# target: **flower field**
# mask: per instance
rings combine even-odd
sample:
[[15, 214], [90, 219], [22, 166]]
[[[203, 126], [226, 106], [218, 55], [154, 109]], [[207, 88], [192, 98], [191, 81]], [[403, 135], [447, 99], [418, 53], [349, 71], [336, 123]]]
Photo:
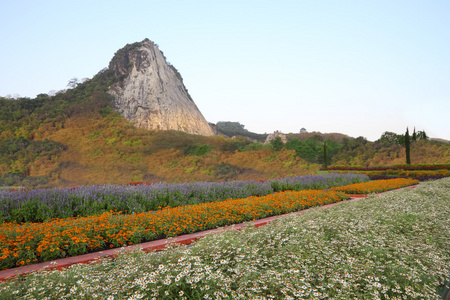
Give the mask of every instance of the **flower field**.
[[176, 207], [168, 207], [158, 211], [138, 213], [125, 215], [116, 213], [105, 213], [99, 216], [59, 219], [55, 219], [41, 223], [2, 223], [0, 227], [0, 270], [22, 265], [51, 260], [62, 257], [78, 255], [107, 248], [118, 247], [168, 237], [224, 226], [300, 210], [310, 207], [333, 203], [348, 198], [344, 193], [333, 191], [311, 190], [303, 191], [288, 191], [259, 197], [255, 196], [241, 199], [231, 199], [219, 202], [213, 202]]
[[142, 184], [134, 186], [118, 185], [107, 185], [87, 186], [59, 189], [42, 189], [30, 191], [19, 190], [13, 191], [0, 191], [0, 222], [41, 222], [56, 218], [82, 217], [97, 215], [112, 211], [128, 214], [158, 210], [162, 207], [173, 207], [220, 201], [231, 198], [235, 199], [253, 196], [263, 196], [276, 192], [288, 190], [324, 189], [332, 187], [341, 186], [359, 182], [368, 182], [369, 176], [357, 174], [333, 174], [297, 176], [257, 182], [253, 181], [203, 182], [172, 184], [165, 183], [148, 185]]
[[407, 178], [397, 178], [395, 179], [379, 180], [362, 183], [357, 183], [345, 186], [332, 188], [332, 190], [343, 192], [349, 194], [364, 194], [379, 193], [413, 185], [420, 183], [418, 180]]
[[0, 299], [220, 299], [443, 299], [450, 282], [450, 230], [450, 177], [436, 181], [421, 183], [416, 189], [407, 189], [369, 197], [355, 202], [349, 202], [324, 210], [312, 210], [302, 214], [284, 218], [259, 228], [247, 228], [241, 231], [231, 230], [205, 237], [188, 248], [180, 247], [156, 253], [146, 253], [139, 251], [122, 255], [113, 260], [104, 259], [92, 264], [72, 266], [64, 270], [39, 272], [0, 283]]
[[31, 223], [2, 222], [0, 226], [0, 270], [28, 264], [70, 256], [74, 256], [96, 251], [144, 242], [243, 222], [300, 210], [310, 207], [333, 203], [349, 197], [343, 193], [361, 194], [376, 193], [416, 184], [417, 180], [405, 179], [391, 179], [360, 183], [323, 190], [287, 191], [269, 194], [264, 196], [252, 196], [245, 198], [233, 199], [189, 205], [162, 208], [158, 210], [129, 214], [111, 211], [98, 215], [83, 217], [57, 218], [43, 222]]

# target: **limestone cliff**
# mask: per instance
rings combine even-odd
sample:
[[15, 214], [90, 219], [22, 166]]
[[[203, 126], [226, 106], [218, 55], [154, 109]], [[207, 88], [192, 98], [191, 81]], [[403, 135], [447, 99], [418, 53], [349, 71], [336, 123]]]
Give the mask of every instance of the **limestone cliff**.
[[130, 121], [134, 122], [136, 127], [160, 130], [172, 130], [183, 131], [188, 133], [208, 136], [214, 134], [211, 128], [188, 93], [183, 83], [181, 75], [172, 65], [168, 64], [163, 54], [152, 41], [146, 39], [141, 42], [128, 45], [116, 52], [109, 65], [109, 69], [113, 71], [119, 81], [110, 86], [109, 93], [114, 96], [113, 107], [123, 116]]
[[278, 131], [276, 131], [273, 133], [268, 135], [264, 144], [268, 144], [274, 139], [278, 137], [280, 137], [283, 143], [285, 144], [287, 143], [287, 139], [286, 135]]

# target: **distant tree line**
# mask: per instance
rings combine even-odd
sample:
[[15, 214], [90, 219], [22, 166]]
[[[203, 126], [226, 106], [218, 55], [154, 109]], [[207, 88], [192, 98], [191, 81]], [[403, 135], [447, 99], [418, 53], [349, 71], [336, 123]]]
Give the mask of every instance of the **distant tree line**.
[[[405, 131], [405, 134], [397, 134], [393, 132], [391, 132], [387, 131], [382, 134], [380, 138], [380, 139], [376, 141], [386, 145], [399, 145], [403, 146], [405, 145], [406, 133]], [[415, 127], [413, 133], [410, 137], [410, 141], [415, 142], [421, 140], [427, 140], [429, 139], [425, 131], [420, 131], [416, 132]], [[409, 131], [407, 128], [407, 130], [409, 136]]]
[[355, 139], [343, 138], [341, 142], [338, 142], [332, 139], [324, 139], [321, 135], [317, 134], [303, 141], [298, 139], [292, 139], [286, 143], [285, 148], [295, 150], [296, 154], [307, 161], [313, 163], [321, 164], [325, 167], [333, 162], [333, 157], [341, 151], [346, 151], [351, 150], [367, 143], [367, 140], [363, 137], [359, 137]]
[[296, 138], [291, 138], [285, 145], [279, 140], [275, 139], [270, 142], [273, 150], [278, 151], [284, 147], [288, 149], [295, 150], [296, 154], [307, 161], [313, 163], [321, 164], [324, 168], [338, 160], [342, 160], [346, 156], [352, 156], [357, 157], [361, 162], [365, 161], [384, 147], [400, 146], [406, 148], [406, 163], [411, 164], [410, 154], [411, 144], [421, 140], [429, 140], [425, 131], [418, 131], [414, 130], [412, 135], [409, 134], [408, 128], [405, 134], [398, 134], [391, 132], [384, 132], [378, 140], [372, 143], [365, 138], [361, 136], [354, 139], [343, 137], [340, 142], [330, 138], [326, 139], [320, 134], [316, 134], [305, 140], [301, 140]]
[[411, 164], [411, 143], [413, 143], [422, 140], [427, 140], [429, 139], [425, 131], [420, 131], [416, 132], [415, 127], [412, 135], [409, 134], [409, 128], [407, 128], [405, 134], [396, 134], [392, 132], [384, 132], [381, 137], [378, 141], [384, 144], [389, 145], [399, 145], [405, 147], [406, 157], [406, 164]]
[[216, 125], [217, 130], [221, 133], [225, 135], [230, 137], [237, 136], [241, 136], [250, 138], [259, 142], [264, 142], [268, 135], [269, 134], [261, 134], [250, 132], [246, 129], [245, 130], [245, 125], [241, 124], [238, 122], [223, 121], [219, 121]]

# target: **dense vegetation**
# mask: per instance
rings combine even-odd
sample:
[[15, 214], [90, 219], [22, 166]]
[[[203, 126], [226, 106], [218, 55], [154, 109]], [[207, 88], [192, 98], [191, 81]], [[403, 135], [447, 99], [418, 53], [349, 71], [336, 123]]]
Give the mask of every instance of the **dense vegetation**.
[[[131, 181], [162, 182], [222, 181], [235, 180], [260, 180], [292, 175], [312, 173], [319, 170], [322, 165], [349, 165], [368, 166], [405, 163], [404, 135], [387, 132], [376, 142], [369, 142], [363, 137], [353, 138], [340, 134], [304, 133], [287, 135], [288, 141], [285, 145], [278, 138], [267, 144], [263, 144], [268, 134], [249, 133], [240, 122], [218, 122], [215, 127], [218, 132], [235, 138], [197, 136], [175, 131], [150, 131], [136, 128], [112, 109], [110, 96], [107, 92], [109, 86], [119, 81], [121, 77], [113, 72], [110, 65], [110, 69], [104, 69], [91, 79], [80, 82], [75, 78], [69, 82], [70, 89], [52, 95], [40, 94], [35, 99], [23, 98], [16, 99], [0, 98], [0, 186], [21, 186], [31, 188], [113, 183], [126, 184]], [[410, 156], [412, 163], [450, 163], [450, 144], [428, 140], [425, 133], [413, 130]]]
[[[150, 131], [134, 128], [131, 124], [111, 110], [108, 103], [96, 109], [92, 108], [82, 112], [83, 105], [89, 105], [92, 101], [88, 98], [86, 102], [71, 107], [74, 112], [69, 115], [56, 116], [60, 122], [53, 122], [53, 119], [43, 119], [28, 129], [23, 128], [32, 122], [21, 121], [25, 118], [33, 118], [34, 114], [40, 114], [35, 110], [25, 113], [24, 117], [3, 122], [0, 144], [9, 143], [8, 139], [24, 139], [31, 141], [48, 139], [54, 141], [65, 150], [58, 153], [41, 153], [39, 158], [6, 157], [1, 164], [0, 184], [25, 186], [30, 187], [78, 185], [82, 184], [125, 183], [132, 181], [172, 182], [265, 179], [289, 175], [306, 173], [319, 168], [308, 163], [288, 151], [273, 153], [269, 147], [261, 144], [255, 145], [243, 138], [228, 139], [219, 136], [211, 137], [196, 136], [174, 131]], [[2, 98], [4, 106], [15, 107], [23, 101], [35, 101], [26, 99], [16, 101]], [[29, 185], [29, 177], [42, 179]], [[12, 168], [16, 165], [22, 165], [21, 169]], [[19, 134], [25, 132], [25, 137]], [[47, 156], [52, 159], [42, 159]]]
[[229, 137], [238, 136], [246, 137], [253, 140], [257, 142], [264, 142], [269, 134], [259, 134], [251, 132], [244, 128], [246, 126], [238, 122], [220, 121], [216, 123], [216, 127], [218, 132], [225, 135]]
[[3, 166], [6, 170], [10, 170], [14, 173], [17, 173], [29, 175], [29, 165], [38, 159], [47, 160], [51, 160], [59, 155], [61, 151], [65, 150], [66, 146], [51, 140], [44, 140], [36, 141], [20, 138], [18, 139], [10, 138], [3, 141], [0, 145], [0, 166]]

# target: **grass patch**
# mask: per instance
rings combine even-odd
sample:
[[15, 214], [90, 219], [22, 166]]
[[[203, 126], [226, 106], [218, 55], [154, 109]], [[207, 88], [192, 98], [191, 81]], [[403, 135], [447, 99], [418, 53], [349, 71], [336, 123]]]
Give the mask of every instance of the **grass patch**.
[[317, 175], [329, 174], [331, 172], [329, 171], [319, 170], [317, 171], [316, 172]]

